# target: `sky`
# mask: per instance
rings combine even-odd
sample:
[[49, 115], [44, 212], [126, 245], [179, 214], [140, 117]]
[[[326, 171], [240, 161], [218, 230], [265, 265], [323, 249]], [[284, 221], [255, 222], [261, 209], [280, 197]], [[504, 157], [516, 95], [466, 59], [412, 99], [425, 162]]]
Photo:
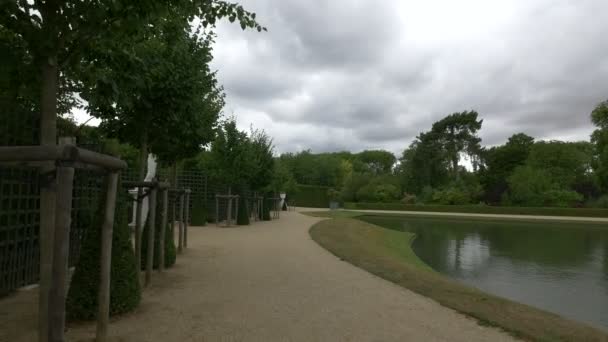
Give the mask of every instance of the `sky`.
[[484, 145], [503, 144], [512, 133], [523, 132], [539, 139], [586, 140], [593, 129], [588, 116], [594, 106], [608, 98], [608, 0], [368, 0], [240, 0], [245, 8], [256, 13], [259, 22], [268, 28], [268, 32], [242, 31], [238, 25], [225, 22], [218, 24], [212, 68], [216, 69], [227, 96], [226, 116], [234, 115], [240, 128], [248, 131], [250, 126], [263, 129], [273, 137], [277, 153], [310, 149], [314, 152], [349, 150], [384, 149], [400, 154], [420, 132], [428, 130], [432, 123], [453, 112], [476, 109], [484, 121], [480, 135]]

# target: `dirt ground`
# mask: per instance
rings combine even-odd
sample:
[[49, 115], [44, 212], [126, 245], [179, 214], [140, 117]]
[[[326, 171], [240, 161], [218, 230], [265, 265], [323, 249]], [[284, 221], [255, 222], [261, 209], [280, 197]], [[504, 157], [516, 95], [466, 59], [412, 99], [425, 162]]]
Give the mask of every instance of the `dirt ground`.
[[[280, 220], [256, 223], [250, 226], [237, 228], [193, 227], [189, 230], [189, 248], [179, 257], [176, 266], [162, 274], [155, 274], [150, 287], [145, 290], [142, 303], [136, 311], [111, 320], [110, 341], [431, 341], [513, 341], [512, 337], [494, 328], [480, 326], [474, 321], [429, 299], [397, 286], [338, 259], [311, 240], [307, 229], [319, 219], [292, 212], [282, 212]], [[36, 289], [20, 291], [0, 302], [0, 341], [36, 341]], [[93, 341], [95, 328], [94, 323], [67, 327], [67, 341]]]

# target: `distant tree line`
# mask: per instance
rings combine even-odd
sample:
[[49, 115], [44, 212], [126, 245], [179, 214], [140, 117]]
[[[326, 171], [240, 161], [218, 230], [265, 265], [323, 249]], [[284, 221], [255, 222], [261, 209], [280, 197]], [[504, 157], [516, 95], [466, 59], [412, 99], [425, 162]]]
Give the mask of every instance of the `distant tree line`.
[[589, 141], [550, 141], [538, 140], [523, 133], [512, 134], [504, 145], [484, 147], [478, 134], [484, 122], [476, 111], [467, 111], [451, 114], [433, 124], [428, 131], [421, 132], [397, 159], [391, 152], [380, 150], [369, 150], [358, 153], [342, 152], [313, 154], [310, 150], [294, 153], [286, 153], [277, 158], [275, 168], [283, 179], [282, 188], [293, 188], [293, 184], [328, 186], [339, 192], [341, 200], [347, 202], [402, 202], [408, 204], [486, 204], [491, 205], [575, 207], [580, 206], [608, 207], [608, 109], [608, 102], [602, 102], [591, 112], [591, 119], [597, 128]]

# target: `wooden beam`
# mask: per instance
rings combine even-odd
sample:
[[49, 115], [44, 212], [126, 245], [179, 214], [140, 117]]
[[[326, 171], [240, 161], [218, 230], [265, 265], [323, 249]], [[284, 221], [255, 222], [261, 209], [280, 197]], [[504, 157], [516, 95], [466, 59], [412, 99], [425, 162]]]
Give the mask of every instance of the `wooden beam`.
[[145, 286], [148, 286], [150, 284], [152, 271], [153, 267], [154, 249], [155, 236], [156, 224], [156, 209], [157, 189], [152, 187], [149, 202], [149, 210], [148, 225], [147, 248], [146, 268], [145, 277]]
[[160, 273], [164, 270], [165, 250], [165, 237], [168, 218], [168, 190], [165, 188], [161, 190], [162, 192], [163, 208], [162, 206], [161, 220], [159, 248], [160, 248], [159, 253], [159, 264], [158, 269]]

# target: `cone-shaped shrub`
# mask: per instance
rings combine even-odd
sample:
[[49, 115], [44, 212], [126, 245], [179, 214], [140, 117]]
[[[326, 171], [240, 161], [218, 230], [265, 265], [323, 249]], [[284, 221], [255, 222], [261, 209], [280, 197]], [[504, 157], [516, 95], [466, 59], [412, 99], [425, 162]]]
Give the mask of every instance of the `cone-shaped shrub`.
[[[165, 252], [164, 256], [165, 260], [164, 268], [168, 268], [174, 265], [176, 260], [176, 248], [173, 237], [173, 225], [171, 224], [170, 209], [168, 209], [168, 223], [165, 229]], [[160, 256], [160, 233], [162, 222], [162, 199], [158, 200], [157, 196], [156, 221], [155, 238], [153, 262], [153, 268], [157, 270]], [[142, 234], [142, 248], [141, 269], [145, 271], [146, 264], [148, 241], [149, 220], [146, 220]], [[175, 210], [179, 210], [179, 206], [177, 206]]]
[[244, 196], [241, 195], [238, 200], [239, 201], [237, 217], [237, 225], [249, 225], [250, 223], [249, 216], [249, 212], [247, 202]]
[[269, 198], [265, 196], [263, 200], [262, 220], [266, 221], [270, 221], [271, 220], [270, 209], [271, 204], [272, 206], [272, 201], [268, 199]]
[[[100, 196], [91, 226], [87, 227], [82, 243], [80, 256], [70, 286], [66, 302], [66, 316], [70, 321], [85, 320], [91, 320], [96, 318], [98, 307], [98, 291], [100, 280], [100, 253], [101, 231], [105, 213], [105, 191]], [[136, 269], [134, 252], [130, 239], [130, 231], [127, 221], [127, 194], [123, 191], [119, 181], [112, 240], [111, 274], [110, 291], [110, 315], [121, 314], [132, 310], [137, 307], [141, 299], [141, 291], [138, 280], [138, 270]], [[104, 183], [103, 190], [107, 188]]]
[[191, 214], [191, 219], [190, 226], [202, 226], [206, 225], [207, 221], [207, 217], [208, 217], [204, 199], [197, 198], [192, 200], [192, 207], [190, 212]]

